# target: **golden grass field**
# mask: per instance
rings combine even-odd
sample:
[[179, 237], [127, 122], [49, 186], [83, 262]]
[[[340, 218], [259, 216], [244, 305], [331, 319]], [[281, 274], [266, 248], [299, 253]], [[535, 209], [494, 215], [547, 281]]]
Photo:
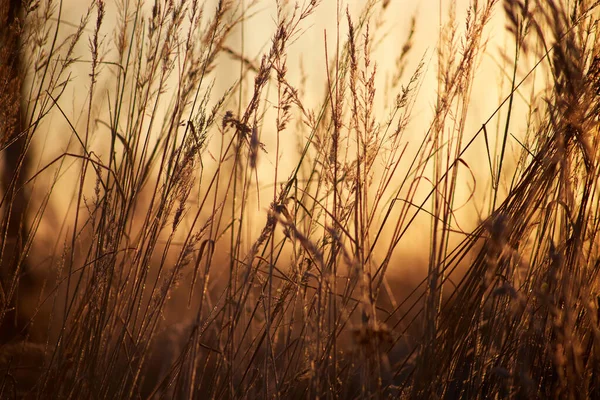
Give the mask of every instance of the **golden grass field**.
[[311, 398], [493, 399], [600, 399], [600, 217], [599, 213], [600, 3], [589, 0], [360, 0], [242, 1], [160, 0], [2, 0], [0, 8], [0, 398], [103, 399]]

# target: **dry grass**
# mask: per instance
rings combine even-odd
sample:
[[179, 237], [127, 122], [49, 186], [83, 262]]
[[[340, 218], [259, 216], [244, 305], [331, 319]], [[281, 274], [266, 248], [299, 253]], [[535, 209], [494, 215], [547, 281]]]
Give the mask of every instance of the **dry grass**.
[[[76, 26], [65, 22], [62, 1], [4, 1], [0, 7], [0, 147], [2, 154], [0, 277], [0, 397], [5, 398], [499, 398], [600, 398], [599, 169], [600, 49], [598, 45], [599, 5], [591, 1], [479, 0], [470, 3], [465, 21], [456, 21], [456, 3], [449, 2], [434, 58], [437, 86], [432, 115], [424, 135], [409, 134], [428, 63], [424, 58], [410, 75], [404, 74], [414, 53], [419, 19], [413, 19], [384, 93], [397, 93], [382, 118], [376, 52], [390, 18], [390, 1], [367, 1], [359, 12], [337, 3], [337, 29], [323, 35], [326, 74], [320, 106], [309, 106], [306, 85], [310, 73], [297, 83], [288, 70], [289, 50], [310, 25], [320, 1], [277, 2], [272, 39], [260, 55], [248, 54], [231, 44], [233, 35], [244, 37], [261, 2], [216, 1], [214, 7], [197, 0], [155, 2], [93, 1]], [[477, 71], [484, 54], [489, 54], [487, 30], [503, 6], [511, 43], [502, 60], [506, 91], [496, 110], [475, 133], [468, 128]], [[427, 224], [426, 278], [409, 289], [394, 284], [399, 249], [410, 246], [410, 234]], [[65, 145], [47, 162], [40, 157], [51, 124], [62, 132]], [[217, 94], [223, 65], [232, 60], [239, 68], [236, 83]], [[465, 206], [482, 215], [476, 227], [465, 232], [457, 214]], [[475, 148], [484, 149], [483, 167], [475, 167], [466, 160]], [[51, 209], [55, 197], [68, 206], [63, 221]], [[465, 180], [473, 185], [465, 203], [458, 194]], [[85, 71], [85, 85], [74, 88], [77, 72]], [[289, 156], [289, 143], [296, 141], [297, 154]]]

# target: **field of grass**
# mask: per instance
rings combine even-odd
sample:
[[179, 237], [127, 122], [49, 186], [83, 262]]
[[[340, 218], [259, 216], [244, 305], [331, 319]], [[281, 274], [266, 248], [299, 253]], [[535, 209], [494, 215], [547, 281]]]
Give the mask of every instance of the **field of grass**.
[[[191, 0], [90, 0], [83, 11], [63, 0], [3, 0], [0, 11], [0, 398], [58, 399], [236, 398], [600, 399], [600, 187], [600, 37], [600, 2], [588, 0], [422, 0], [414, 17], [398, 14], [404, 7], [391, 0], [209, 1]], [[299, 66], [297, 45], [309, 35], [313, 39]], [[331, 24], [321, 32], [315, 16], [325, 7]], [[495, 61], [495, 76], [479, 75], [483, 62]], [[267, 31], [270, 36], [256, 52], [248, 44]], [[425, 33], [436, 40], [434, 48], [419, 48]], [[494, 108], [483, 116], [482, 95]]]

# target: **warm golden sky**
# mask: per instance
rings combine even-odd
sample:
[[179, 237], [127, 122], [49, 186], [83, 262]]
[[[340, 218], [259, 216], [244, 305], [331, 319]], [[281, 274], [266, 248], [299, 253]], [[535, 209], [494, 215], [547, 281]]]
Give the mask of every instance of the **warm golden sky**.
[[[430, 126], [437, 91], [435, 50], [439, 39], [439, 27], [448, 21], [449, 0], [392, 0], [385, 13], [381, 13], [381, 4], [375, 4], [371, 26], [372, 36], [377, 43], [372, 57], [378, 68], [377, 82], [378, 94], [376, 100], [378, 116], [382, 119], [386, 114], [384, 108], [386, 101], [385, 80], [395, 72], [395, 62], [408, 33], [411, 17], [416, 15], [416, 29], [413, 48], [403, 81], [405, 84], [421, 59], [425, 61], [425, 72], [413, 113], [413, 121], [405, 140], [410, 142], [412, 136], [417, 144]], [[304, 104], [315, 109], [322, 103], [326, 80], [325, 45], [323, 36], [327, 35], [329, 58], [334, 56], [337, 30], [336, 11], [338, 4], [335, 0], [324, 0], [315, 14], [302, 23], [303, 34], [290, 46], [288, 54], [289, 81], [294, 85], [300, 85], [300, 65], [307, 76]], [[481, 62], [473, 87], [466, 134], [469, 138], [496, 108], [502, 98], [508, 94], [508, 82], [500, 83], [502, 72], [499, 49], [511, 49], [512, 43], [504, 31], [502, 3], [496, 6], [494, 19], [485, 32], [488, 42], [486, 52], [479, 57]], [[257, 1], [244, 25], [232, 33], [228, 46], [241, 52], [249, 59], [260, 60], [260, 56], [267, 51], [276, 25], [275, 1]], [[71, 86], [61, 105], [77, 127], [85, 122], [81, 110], [87, 106], [87, 90], [89, 86], [89, 65], [84, 62], [74, 65]], [[48, 120], [48, 136], [38, 139], [43, 145], [44, 155], [40, 165], [66, 149], [69, 128], [60, 113], [54, 113]], [[214, 96], [219, 97], [239, 76], [239, 63], [225, 56], [220, 59], [215, 78]], [[489, 177], [487, 162], [482, 153], [483, 146], [474, 146], [474, 150], [465, 156], [465, 160], [472, 165], [479, 185], [485, 185]], [[296, 158], [296, 141], [285, 139], [282, 150], [282, 167], [279, 177], [285, 179]], [[107, 14], [103, 30], [106, 50], [112, 45], [116, 1], [107, 1]], [[64, 7], [63, 20], [76, 24], [86, 8], [79, 0], [66, 0]], [[261, 139], [269, 149], [272, 145], [274, 120], [269, 118], [268, 102]], [[262, 157], [259, 166], [259, 176], [265, 175], [270, 182], [275, 159], [272, 151]], [[60, 192], [72, 193], [74, 177], [79, 168], [71, 168], [59, 184]], [[340, 1], [342, 11], [348, 7], [355, 22], [364, 6], [364, 1]], [[458, 30], [463, 29], [468, 0], [457, 0], [456, 5], [456, 18]], [[98, 82], [97, 94], [112, 83], [113, 74], [106, 68]], [[63, 200], [54, 203], [56, 218], [60, 221], [72, 204]], [[478, 221], [471, 208], [464, 211], [465, 228]], [[96, 106], [100, 115], [108, 115], [107, 100], [99, 97]], [[346, 40], [347, 26], [345, 15], [341, 14], [340, 41]], [[80, 49], [82, 61], [88, 58], [88, 42], [85, 34]], [[93, 144], [99, 153], [103, 150], [103, 140], [99, 133]], [[263, 217], [268, 203], [265, 199], [255, 208]], [[247, 80], [245, 96], [247, 100], [251, 87], [251, 80]], [[70, 33], [75, 29], [64, 24], [62, 34]], [[383, 20], [383, 24], [376, 30], [377, 20]], [[86, 34], [91, 36], [92, 24]], [[207, 6], [206, 12], [211, 12], [212, 6]], [[288, 128], [288, 135], [295, 134]], [[272, 194], [272, 187], [265, 190]], [[495, 126], [489, 132], [494, 135]], [[389, 93], [392, 99], [396, 93]]]

